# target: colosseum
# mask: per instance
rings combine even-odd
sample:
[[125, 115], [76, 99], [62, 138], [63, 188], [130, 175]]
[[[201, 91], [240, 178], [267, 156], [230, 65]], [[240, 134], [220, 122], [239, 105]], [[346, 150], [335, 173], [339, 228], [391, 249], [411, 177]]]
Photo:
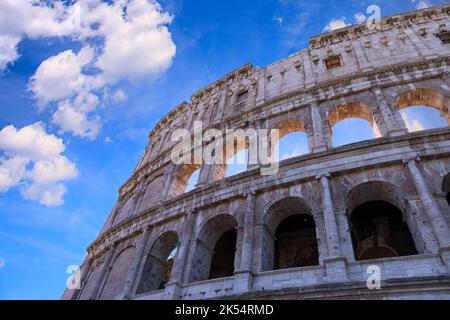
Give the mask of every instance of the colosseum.
[[[117, 202], [97, 238], [87, 249], [87, 256], [80, 268], [81, 287], [64, 291], [63, 299], [201, 300], [210, 299], [450, 299], [450, 128], [445, 127], [415, 132], [409, 131], [399, 111], [412, 106], [435, 108], [450, 125], [450, 4], [383, 18], [375, 29], [365, 24], [351, 26], [311, 38], [309, 47], [262, 69], [246, 64], [191, 96], [191, 102], [183, 102], [163, 117], [149, 135], [149, 143], [133, 174], [120, 189]], [[175, 143], [170, 135], [176, 129], [183, 128], [193, 132], [194, 121], [202, 121], [205, 130], [214, 128], [223, 132], [228, 128], [279, 129], [280, 138], [296, 132], [306, 133], [309, 153], [279, 162], [279, 172], [272, 175], [261, 175], [262, 164], [248, 165], [246, 172], [226, 177], [226, 164], [176, 165], [170, 157]], [[378, 135], [372, 139], [333, 148], [333, 125], [348, 118], [360, 118], [369, 122]], [[186, 190], [190, 177], [198, 170], [200, 175], [194, 189]]]

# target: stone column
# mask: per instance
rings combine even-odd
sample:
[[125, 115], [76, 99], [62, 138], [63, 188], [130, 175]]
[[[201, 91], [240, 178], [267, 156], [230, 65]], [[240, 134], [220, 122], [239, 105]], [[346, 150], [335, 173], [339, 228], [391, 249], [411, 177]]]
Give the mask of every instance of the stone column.
[[187, 212], [187, 214], [182, 226], [181, 237], [174, 263], [172, 269], [170, 282], [166, 286], [164, 295], [165, 299], [171, 300], [176, 299], [180, 299], [185, 269], [186, 269], [189, 251], [189, 247], [192, 240], [195, 229], [195, 221], [196, 223], [197, 212], [193, 210]]
[[93, 263], [93, 259], [89, 258], [80, 266], [79, 270], [80, 274], [80, 288], [76, 289], [77, 288], [71, 289], [67, 287], [61, 299], [68, 300], [76, 300], [81, 296], [82, 292], [85, 287], [87, 283], [88, 278]]
[[258, 80], [258, 92], [256, 98], [256, 106], [259, 106], [265, 103], [265, 85], [266, 79], [265, 70], [262, 70], [260, 73]]
[[131, 295], [133, 295], [133, 291], [135, 286], [137, 274], [139, 269], [139, 267], [142, 262], [142, 258], [144, 255], [144, 251], [147, 245], [148, 239], [151, 232], [151, 228], [145, 228], [140, 238], [136, 253], [129, 270], [124, 289], [123, 294], [124, 299], [129, 299]]
[[432, 59], [437, 57], [437, 54], [427, 47], [427, 45], [423, 40], [423, 38], [418, 35], [414, 29], [410, 26], [406, 26], [403, 30], [407, 35], [410, 38], [411, 42], [416, 48], [420, 54], [421, 55], [426, 59]]
[[427, 217], [434, 231], [436, 237], [439, 243], [440, 247], [450, 247], [450, 232], [449, 228], [446, 223], [443, 215], [425, 181], [417, 165], [421, 158], [416, 157], [414, 158], [405, 159], [404, 162], [407, 166], [413, 180], [423, 206], [427, 214]]
[[183, 279], [183, 272], [186, 266], [187, 255], [189, 251], [189, 245], [193, 238], [197, 213], [191, 209], [187, 214], [185, 219], [183, 223], [180, 243], [174, 264], [171, 276], [171, 282], [181, 283]]
[[404, 159], [403, 163], [407, 165], [420, 199], [425, 210], [428, 220], [431, 225], [438, 242], [440, 248], [439, 253], [450, 274], [450, 230], [440, 209], [425, 181], [417, 165], [420, 160], [418, 157]]
[[310, 49], [307, 49], [305, 53], [303, 55], [302, 54], [305, 77], [305, 89], [309, 89], [315, 86], [316, 78], [315, 80], [315, 75], [313, 71], [313, 67], [310, 56]]
[[111, 261], [113, 257], [116, 250], [116, 244], [114, 244], [109, 250], [106, 257], [99, 277], [94, 289], [91, 294], [90, 299], [91, 300], [95, 300], [99, 299], [101, 292], [101, 287], [103, 286], [107, 272], [110, 267]]
[[322, 122], [320, 114], [318, 107], [316, 103], [312, 103], [310, 106], [311, 116], [313, 126], [314, 136], [314, 144], [312, 148], [312, 152], [321, 152], [326, 150], [327, 148], [323, 135], [322, 126]]
[[322, 199], [323, 214], [325, 225], [325, 232], [328, 251], [328, 255], [326, 259], [323, 259], [326, 269], [327, 275], [327, 280], [333, 282], [347, 281], [346, 258], [342, 256], [342, 252], [339, 241], [339, 235], [336, 217], [333, 204], [329, 181], [330, 177], [330, 173], [325, 173], [317, 176], [317, 178], [320, 182]]
[[235, 272], [234, 279], [234, 290], [237, 292], [248, 292], [251, 288], [253, 275], [252, 271], [253, 259], [253, 253], [254, 225], [254, 221], [256, 198], [256, 193], [252, 192], [246, 195], [246, 207], [244, 219], [243, 233], [241, 251], [240, 268]]
[[241, 265], [240, 269], [244, 271], [251, 271], [252, 267], [253, 250], [254, 226], [254, 215], [256, 200], [256, 193], [252, 192], [247, 194], [246, 201], [246, 208], [244, 222], [244, 229], [241, 260]]
[[351, 42], [352, 43], [353, 49], [359, 63], [360, 68], [362, 72], [367, 72], [373, 70], [373, 67], [370, 62], [366, 55], [366, 53], [360, 42], [359, 38]]
[[383, 94], [380, 87], [375, 87], [373, 91], [373, 95], [374, 95], [377, 101], [378, 107], [379, 108], [386, 126], [389, 136], [399, 136], [408, 133], [405, 125], [402, 119], [399, 121], [398, 117], [402, 118], [398, 110], [392, 110], [387, 103]]

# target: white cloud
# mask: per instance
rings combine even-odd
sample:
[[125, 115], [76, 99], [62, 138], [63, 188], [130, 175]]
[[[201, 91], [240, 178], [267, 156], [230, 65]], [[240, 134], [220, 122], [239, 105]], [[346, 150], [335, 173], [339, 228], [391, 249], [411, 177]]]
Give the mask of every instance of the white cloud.
[[402, 112], [401, 113], [402, 117], [409, 132], [413, 132], [425, 130], [425, 128], [424, 126], [419, 120], [415, 119], [411, 122], [408, 117], [406, 113]]
[[65, 146], [62, 140], [51, 134], [47, 134], [43, 125], [40, 122], [18, 129], [11, 125], [3, 128], [0, 132], [0, 150], [3, 151], [3, 156], [0, 160], [0, 192], [5, 192], [14, 187], [19, 186], [22, 194], [24, 198], [37, 201], [41, 204], [48, 206], [54, 206], [61, 205], [64, 200], [63, 198], [67, 190], [61, 182], [74, 179], [79, 175], [75, 164], [70, 161], [62, 154], [65, 150]]
[[416, 9], [423, 9], [431, 7], [430, 3], [428, 1], [422, 0], [416, 1], [418, 0], [412, 0], [410, 1], [414, 3], [415, 5], [416, 3]]
[[366, 22], [367, 18], [366, 17], [363, 13], [356, 13], [354, 16], [355, 20], [357, 24], [361, 24], [365, 22]]
[[50, 107], [55, 109], [52, 121], [60, 126], [62, 132], [69, 132], [77, 136], [93, 139], [97, 136], [102, 123], [97, 115], [93, 115], [100, 103], [100, 97], [105, 102], [120, 102], [126, 100], [126, 94], [121, 90], [117, 90], [112, 96], [105, 94], [121, 80], [125, 79], [130, 80], [141, 79], [154, 80], [170, 67], [176, 52], [176, 47], [167, 26], [172, 20], [172, 16], [164, 12], [156, 1], [140, 0], [117, 1], [111, 4], [95, 0], [78, 0], [78, 4], [82, 13], [80, 17], [80, 29], [72, 35], [84, 46], [78, 53], [68, 50], [43, 61], [30, 81], [30, 88], [37, 100], [40, 108]]
[[345, 20], [347, 19], [344, 17], [340, 18], [342, 19], [332, 19], [330, 22], [330, 23], [325, 26], [324, 31], [327, 32], [337, 30], [349, 26]]
[[88, 18], [90, 23], [101, 23], [97, 33], [105, 38], [104, 48], [95, 65], [103, 71], [103, 75], [110, 83], [122, 78], [133, 78], [157, 76], [171, 66], [176, 49], [166, 25], [172, 21], [172, 17], [166, 13], [162, 12], [159, 3], [143, 0], [135, 0], [128, 2], [124, 16], [124, 2], [117, 1], [114, 6], [98, 6], [102, 9], [92, 10], [92, 17]]
[[64, 51], [42, 62], [30, 80], [30, 88], [34, 94], [38, 101], [40, 106], [45, 106], [50, 102], [70, 98], [78, 94], [84, 94], [92, 89], [93, 85], [92, 77], [87, 76], [82, 73], [82, 68], [92, 61], [94, 56], [92, 48], [85, 47], [76, 54], [71, 50]]
[[125, 92], [121, 90], [117, 90], [112, 97], [112, 101], [116, 102], [122, 102], [126, 100], [127, 98], [127, 96]]
[[71, 105], [69, 100], [67, 100], [60, 103], [57, 109], [52, 116], [52, 122], [57, 125], [61, 128], [60, 132], [70, 132], [74, 135], [84, 138], [94, 139], [97, 135], [101, 127], [101, 123], [100, 118], [96, 117], [89, 119], [86, 113], [78, 110]]
[[2, 0], [0, 3], [0, 72], [4, 70], [8, 64], [15, 61], [19, 56], [17, 50], [17, 46], [24, 37], [28, 37], [34, 39], [42, 37], [65, 36], [72, 34], [74, 31], [72, 22], [73, 18], [71, 8], [64, 6], [60, 1], [55, 1], [50, 5], [48, 1], [36, 0], [31, 1], [25, 0]]

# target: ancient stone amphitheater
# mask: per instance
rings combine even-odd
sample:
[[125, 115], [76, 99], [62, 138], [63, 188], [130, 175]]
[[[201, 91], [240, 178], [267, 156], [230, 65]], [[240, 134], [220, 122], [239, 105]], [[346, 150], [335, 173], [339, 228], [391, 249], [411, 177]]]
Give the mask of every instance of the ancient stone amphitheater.
[[[62, 299], [426, 299], [450, 299], [450, 131], [448, 127], [409, 133], [399, 110], [417, 105], [435, 108], [450, 125], [450, 4], [383, 18], [379, 29], [371, 29], [365, 24], [348, 27], [311, 38], [308, 48], [264, 68], [245, 65], [193, 95], [190, 103], [183, 103], [168, 113], [151, 132], [148, 146], [134, 173], [120, 190], [118, 201], [95, 242], [88, 247], [88, 254], [81, 268], [81, 289], [66, 290]], [[281, 161], [278, 174], [262, 175], [259, 165], [249, 166], [247, 171], [231, 177], [225, 177], [226, 165], [175, 165], [171, 159], [171, 133], [178, 128], [192, 129], [195, 120], [204, 121], [204, 129], [251, 128], [280, 129], [281, 138], [295, 132], [307, 133], [309, 154]], [[339, 121], [353, 117], [365, 119], [379, 134], [378, 138], [333, 148], [332, 127]], [[371, 270], [380, 270], [381, 288], [367, 286]], [[200, 168], [197, 187], [186, 193], [189, 177]]]

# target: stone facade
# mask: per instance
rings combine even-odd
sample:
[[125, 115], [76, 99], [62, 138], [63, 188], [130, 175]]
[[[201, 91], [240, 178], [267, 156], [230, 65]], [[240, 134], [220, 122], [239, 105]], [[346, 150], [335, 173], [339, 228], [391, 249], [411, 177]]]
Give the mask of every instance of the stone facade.
[[[398, 110], [409, 106], [424, 105], [436, 108], [450, 125], [450, 44], [446, 44], [450, 28], [450, 4], [384, 18], [379, 30], [370, 30], [364, 25], [352, 26], [312, 38], [308, 48], [264, 68], [245, 65], [193, 95], [190, 103], [184, 102], [166, 115], [150, 134], [148, 146], [134, 173], [120, 190], [118, 201], [95, 242], [88, 247], [88, 255], [81, 267], [82, 287], [78, 290], [66, 290], [62, 299], [401, 299], [450, 299], [450, 128], [445, 128], [409, 133]], [[178, 128], [192, 129], [195, 120], [204, 121], [204, 129], [251, 128], [279, 128], [282, 136], [295, 132], [306, 132], [310, 154], [280, 162], [279, 174], [263, 177], [258, 166], [249, 167], [247, 172], [226, 179], [224, 165], [206, 165], [201, 167], [199, 183], [194, 191], [184, 192], [190, 175], [201, 166], [189, 165], [177, 166], [171, 160], [171, 133]], [[381, 202], [394, 208], [410, 238], [415, 254], [402, 255], [389, 245], [389, 230], [381, 226], [375, 238], [355, 240], [353, 212], [366, 203]], [[379, 133], [378, 138], [336, 148], [332, 147], [332, 128], [335, 123], [351, 117], [366, 119]], [[366, 285], [368, 267], [374, 265], [380, 267], [382, 290], [369, 290]], [[219, 248], [217, 244], [233, 237], [234, 261], [218, 256], [218, 252], [231, 252], [225, 247]], [[281, 239], [297, 239], [303, 235], [309, 243], [300, 251], [294, 241], [280, 247]], [[370, 260], [359, 259], [365, 254], [377, 254], [377, 249], [390, 251], [391, 256]], [[310, 217], [287, 225], [281, 236], [281, 222], [298, 214]], [[223, 266], [215, 274], [227, 274], [230, 265], [233, 273], [223, 277], [211, 277], [213, 265]], [[176, 254], [167, 270], [168, 257], [175, 247]], [[288, 228], [296, 223], [303, 232], [292, 232]], [[289, 256], [299, 253], [298, 259], [289, 262]], [[279, 253], [287, 247], [292, 253]]]

